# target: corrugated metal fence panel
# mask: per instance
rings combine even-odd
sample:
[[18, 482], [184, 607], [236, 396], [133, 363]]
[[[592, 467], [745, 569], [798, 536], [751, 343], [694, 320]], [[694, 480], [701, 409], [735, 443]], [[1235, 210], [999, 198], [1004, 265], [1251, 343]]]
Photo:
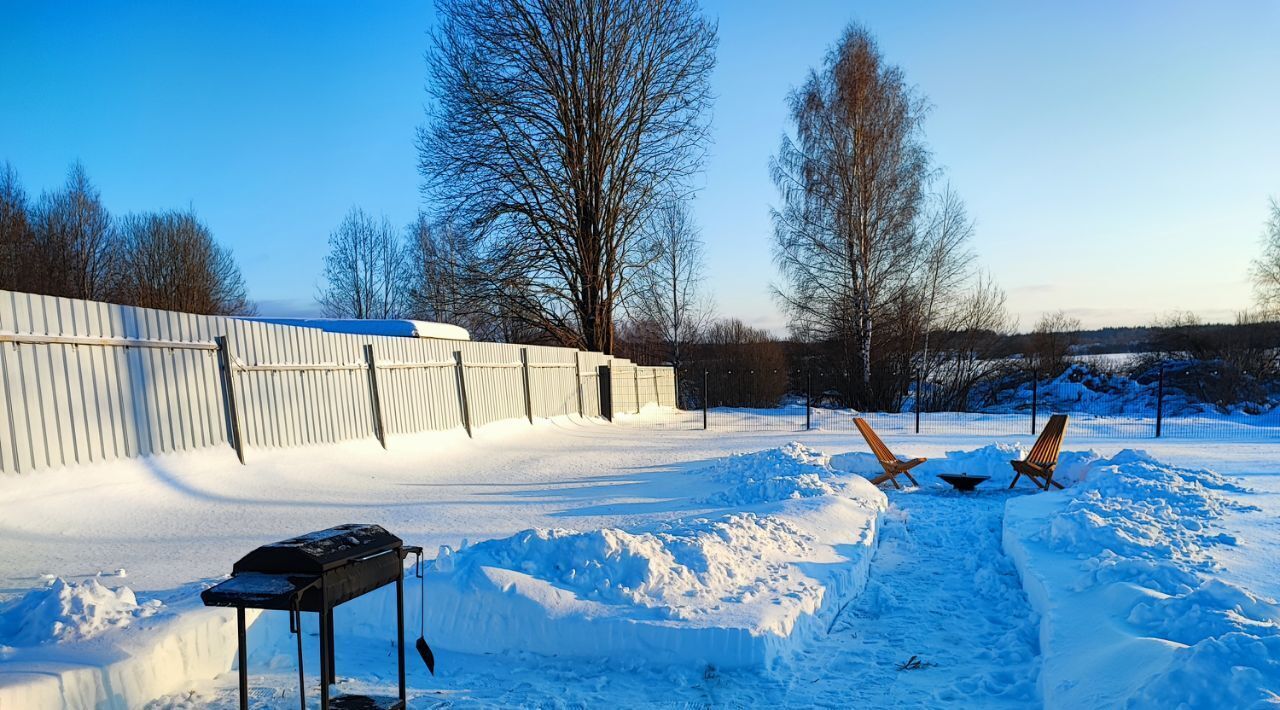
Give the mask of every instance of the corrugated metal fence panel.
[[[300, 446], [374, 437], [373, 399], [365, 344], [372, 345], [383, 423], [390, 434], [452, 429], [463, 425], [461, 384], [454, 353], [461, 353], [471, 426], [528, 416], [548, 417], [579, 413], [592, 418], [601, 414], [599, 366], [611, 365], [615, 412], [629, 412], [648, 402], [674, 404], [674, 375], [669, 368], [636, 368], [627, 360], [564, 348], [336, 334], [316, 330], [219, 317], [211, 317], [12, 292], [0, 291], [0, 332], [31, 336], [53, 336], [57, 342], [0, 342], [0, 472], [15, 472], [228, 444], [230, 423], [214, 339], [226, 335], [242, 436], [249, 449]], [[522, 348], [527, 355], [528, 401], [526, 395]]]
[[0, 471], [14, 472], [205, 447], [226, 442], [225, 428], [217, 417], [219, 396], [216, 351], [175, 347], [120, 347], [102, 339], [160, 340], [181, 343], [208, 343], [196, 316], [0, 290], [0, 330], [8, 334], [67, 337], [71, 342], [4, 342], [0, 348]]
[[530, 392], [533, 404], [533, 416], [538, 417], [551, 417], [580, 413], [577, 355], [577, 351], [560, 348], [540, 346], [528, 346]]
[[473, 428], [504, 419], [526, 417], [526, 409], [522, 366], [519, 347], [505, 344], [472, 342], [459, 342], [457, 345], [465, 365], [466, 391], [470, 418]]

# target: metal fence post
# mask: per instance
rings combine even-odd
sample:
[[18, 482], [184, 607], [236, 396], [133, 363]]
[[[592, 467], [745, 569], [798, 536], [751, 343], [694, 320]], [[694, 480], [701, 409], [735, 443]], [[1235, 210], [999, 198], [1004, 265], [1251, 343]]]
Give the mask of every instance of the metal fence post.
[[811, 430], [811, 416], [812, 394], [812, 384], [811, 371], [806, 369], [805, 374], [806, 408], [805, 417], [806, 415], [805, 431]]
[[1031, 433], [1034, 437], [1037, 427], [1038, 401], [1038, 370], [1033, 368], [1031, 419]]
[[368, 377], [369, 381], [372, 411], [375, 434], [383, 448], [387, 449], [387, 438], [383, 418], [378, 384], [376, 363], [372, 344], [365, 344], [363, 347], [368, 370]]
[[229, 436], [232, 445], [241, 464], [245, 463], [244, 445], [238, 413], [237, 399], [235, 394], [234, 377], [229, 351], [228, 338], [224, 335], [215, 336], [217, 347], [219, 367], [221, 373], [224, 391], [224, 405], [229, 427]]
[[528, 355], [528, 348], [522, 347], [519, 352], [522, 368], [523, 386], [526, 408], [526, 414], [530, 424], [534, 424], [533, 406], [531, 397], [530, 374]]
[[461, 351], [455, 351], [454, 356], [456, 367], [456, 375], [460, 404], [460, 411], [463, 425], [469, 437], [473, 436], [472, 425], [466, 388], [465, 373], [465, 367]]
[[582, 380], [581, 351], [574, 351], [575, 365], [575, 371], [577, 395], [579, 413], [580, 417], [585, 417], [584, 397], [583, 393]]
[[640, 391], [639, 382], [639, 366], [634, 364], [632, 365], [633, 372], [633, 377], [636, 412], [634, 413], [639, 414], [641, 411]]
[[598, 381], [600, 405], [600, 415], [609, 421], [613, 421], [613, 403], [612, 372], [611, 365], [600, 365], [597, 370], [598, 374]]
[[708, 428], [709, 387], [709, 375], [708, 371], [704, 370], [703, 377], [702, 397], [703, 403], [702, 422], [704, 431]]
[[1155, 437], [1160, 438], [1162, 434], [1163, 405], [1165, 370], [1165, 364], [1161, 361], [1158, 377], [1156, 412]]
[[916, 384], [914, 408], [915, 412], [915, 433], [920, 434], [921, 412], [922, 384], [922, 370], [917, 370], [916, 377]]

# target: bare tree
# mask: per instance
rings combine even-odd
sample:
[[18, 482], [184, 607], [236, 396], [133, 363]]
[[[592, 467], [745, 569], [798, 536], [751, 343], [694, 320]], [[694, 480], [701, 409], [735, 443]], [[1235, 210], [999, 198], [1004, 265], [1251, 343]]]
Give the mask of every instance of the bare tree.
[[30, 260], [27, 266], [31, 271], [30, 290], [44, 294], [101, 301], [106, 295], [109, 283], [115, 234], [109, 213], [101, 201], [98, 190], [91, 184], [82, 165], [77, 161], [69, 171], [62, 191], [43, 193], [32, 212], [31, 221], [35, 237]]
[[170, 211], [166, 212], [129, 215], [121, 222], [119, 243], [111, 280], [110, 296], [113, 301], [130, 305], [208, 315], [249, 315], [255, 311], [248, 300], [243, 277], [230, 251], [217, 244], [207, 226], [191, 211]]
[[1253, 262], [1253, 276], [1256, 294], [1259, 307], [1267, 316], [1280, 319], [1280, 201], [1273, 197], [1269, 201], [1270, 213], [1263, 237], [1263, 254]]
[[353, 206], [329, 238], [329, 252], [325, 259], [325, 282], [316, 297], [326, 316], [338, 318], [374, 319], [402, 318], [406, 312], [404, 293], [406, 254], [401, 245], [398, 232], [385, 216], [376, 218]]
[[34, 234], [28, 219], [28, 200], [15, 169], [6, 161], [0, 168], [0, 289], [23, 291], [30, 290], [30, 263]]
[[418, 139], [424, 191], [439, 209], [481, 240], [491, 290], [509, 314], [545, 332], [563, 344], [611, 353], [613, 345], [615, 309], [623, 296], [630, 271], [638, 265], [637, 240], [646, 215], [661, 196], [685, 190], [687, 179], [701, 168], [708, 136], [706, 112], [710, 99], [708, 79], [715, 62], [716, 26], [701, 16], [694, 0], [535, 0], [437, 0], [438, 27], [428, 59], [433, 107]]
[[1032, 365], [1042, 376], [1055, 377], [1066, 369], [1071, 348], [1077, 343], [1081, 323], [1079, 319], [1069, 316], [1062, 310], [1043, 314], [1034, 327], [1030, 341], [1030, 350], [1027, 354]]
[[635, 323], [651, 323], [656, 329], [656, 335], [665, 345], [664, 360], [679, 370], [683, 365], [686, 344], [694, 340], [711, 319], [712, 311], [708, 298], [701, 288], [704, 275], [703, 246], [687, 202], [672, 198], [653, 212], [647, 230], [648, 257], [645, 266], [637, 272], [631, 283], [632, 291], [626, 307], [629, 318]]
[[[988, 309], [981, 307], [991, 298], [984, 298], [994, 286], [980, 277], [974, 292], [978, 298], [952, 298], [968, 278], [973, 257], [967, 246], [975, 231], [963, 203], [957, 194], [948, 186], [936, 199], [924, 229], [924, 266], [921, 281], [923, 293], [923, 338], [921, 364], [921, 377], [927, 380], [930, 376], [930, 335], [939, 321], [954, 329], [957, 323], [946, 322], [955, 319], [962, 329], [977, 327], [972, 317]], [[999, 299], [1003, 311], [1003, 292]]]
[[777, 292], [799, 335], [846, 343], [863, 406], [873, 405], [878, 397], [873, 387], [873, 356], [878, 311], [898, 308], [918, 266], [920, 249], [916, 225], [930, 175], [929, 156], [920, 136], [925, 105], [908, 86], [900, 69], [885, 62], [868, 30], [852, 24], [826, 57], [821, 71], [811, 71], [803, 85], [791, 94], [789, 102], [795, 137], [785, 136], [770, 169], [783, 203], [773, 214], [776, 244], [775, 257], [787, 287]]

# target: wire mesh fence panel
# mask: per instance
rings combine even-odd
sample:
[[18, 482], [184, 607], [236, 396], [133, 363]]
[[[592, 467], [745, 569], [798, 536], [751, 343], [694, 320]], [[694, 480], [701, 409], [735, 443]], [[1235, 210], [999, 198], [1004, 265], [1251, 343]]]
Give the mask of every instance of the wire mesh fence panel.
[[862, 417], [881, 433], [1035, 438], [1054, 413], [1071, 416], [1070, 433], [1083, 438], [1108, 439], [1140, 439], [1151, 438], [1280, 442], [1280, 409], [1255, 404], [1248, 410], [1204, 403], [1180, 390], [1167, 393], [1160, 378], [1132, 384], [1122, 397], [1103, 397], [1061, 379], [1047, 382], [1031, 372], [993, 395], [989, 394], [990, 407], [964, 411], [915, 411], [914, 389], [903, 396], [902, 411], [869, 412], [845, 405], [826, 383], [831, 380], [806, 371], [757, 371], [748, 369], [676, 373], [677, 406], [667, 406], [659, 396], [657, 405], [640, 413], [631, 393], [636, 392], [634, 372], [627, 370], [614, 397], [615, 406], [633, 414], [615, 418], [620, 423], [659, 429], [701, 429], [738, 432], [856, 431], [854, 420]]

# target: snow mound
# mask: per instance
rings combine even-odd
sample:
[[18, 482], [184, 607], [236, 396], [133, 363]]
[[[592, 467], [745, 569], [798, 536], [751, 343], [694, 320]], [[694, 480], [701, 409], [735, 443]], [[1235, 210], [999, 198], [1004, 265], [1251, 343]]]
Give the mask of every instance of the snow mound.
[[1173, 467], [1140, 451], [1126, 450], [1111, 458], [1092, 462], [1087, 479], [1060, 494], [1017, 497], [1006, 504], [1004, 547], [1014, 561], [1034, 607], [1042, 614], [1041, 645], [1043, 654], [1042, 689], [1047, 707], [1249, 707], [1280, 698], [1280, 606], [1241, 587], [1210, 577], [1221, 569], [1212, 557], [1213, 548], [1237, 544], [1219, 525], [1227, 512], [1252, 510], [1235, 498], [1249, 490], [1210, 470]]
[[765, 666], [826, 627], [839, 604], [857, 594], [865, 586], [880, 516], [888, 503], [883, 494], [858, 477], [838, 474], [826, 466], [826, 457], [795, 443], [782, 448], [732, 457], [690, 474], [725, 487], [711, 498], [721, 504], [749, 504], [752, 510], [679, 518], [637, 529], [568, 530], [535, 529], [457, 549], [443, 548], [426, 575], [428, 637], [439, 647], [462, 652], [525, 651], [563, 656], [589, 657], [620, 663], [709, 663], [718, 667]]
[[826, 456], [799, 443], [793, 442], [781, 447], [758, 452], [739, 454], [720, 461], [710, 467], [710, 475], [716, 482], [725, 486], [723, 490], [705, 498], [704, 502], [714, 505], [737, 506], [792, 499], [838, 494], [840, 486]]
[[0, 609], [0, 636], [7, 646], [35, 646], [43, 644], [81, 641], [93, 638], [111, 629], [126, 627], [136, 619], [155, 615], [163, 605], [156, 599], [140, 605], [133, 591], [126, 586], [113, 590], [92, 578], [80, 583], [70, 582], [56, 577], [48, 586], [31, 591]]
[[707, 614], [723, 601], [744, 601], [768, 592], [771, 584], [779, 581], [778, 561], [802, 558], [812, 550], [813, 536], [780, 518], [741, 513], [716, 521], [701, 519], [679, 523], [662, 532], [635, 533], [614, 529], [580, 532], [565, 530], [530, 529], [507, 538], [487, 541], [456, 552], [444, 548], [433, 569], [452, 573], [456, 582], [471, 585], [486, 567], [516, 571], [573, 593], [581, 599], [652, 610], [651, 618], [688, 619]]

